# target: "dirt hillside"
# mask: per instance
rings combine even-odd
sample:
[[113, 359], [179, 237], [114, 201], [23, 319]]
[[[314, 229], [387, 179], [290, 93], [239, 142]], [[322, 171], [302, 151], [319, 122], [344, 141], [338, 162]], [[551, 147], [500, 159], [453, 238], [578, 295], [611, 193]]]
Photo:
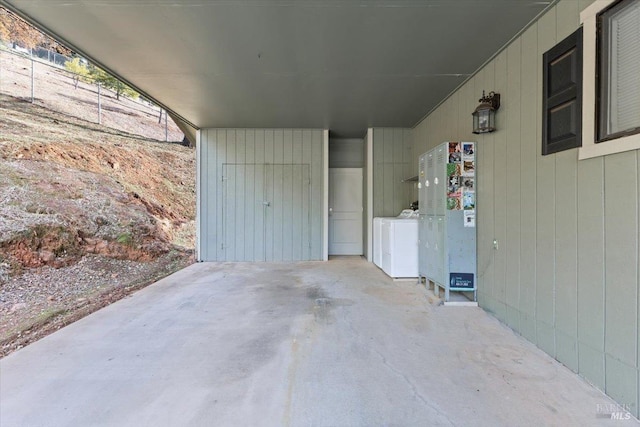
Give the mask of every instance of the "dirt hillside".
[[187, 147], [139, 137], [68, 116], [0, 93], [0, 356], [9, 352], [61, 326], [191, 262], [194, 243], [195, 191], [195, 151]]

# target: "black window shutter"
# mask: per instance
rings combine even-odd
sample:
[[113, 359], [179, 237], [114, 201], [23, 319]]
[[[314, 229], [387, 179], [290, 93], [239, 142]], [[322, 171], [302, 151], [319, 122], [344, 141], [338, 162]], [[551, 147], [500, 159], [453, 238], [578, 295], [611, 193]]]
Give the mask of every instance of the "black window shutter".
[[545, 53], [543, 57], [543, 115], [542, 154], [546, 155], [581, 146], [582, 114], [582, 26], [579, 29]]

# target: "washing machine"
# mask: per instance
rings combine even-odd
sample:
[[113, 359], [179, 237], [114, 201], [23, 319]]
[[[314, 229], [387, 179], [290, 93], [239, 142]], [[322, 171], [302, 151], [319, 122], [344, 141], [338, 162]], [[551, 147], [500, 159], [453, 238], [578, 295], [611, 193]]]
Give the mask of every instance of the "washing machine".
[[419, 230], [417, 212], [410, 210], [405, 210], [397, 217], [386, 217], [374, 218], [374, 239], [373, 243], [374, 249], [374, 263], [392, 278], [403, 278], [418, 277], [418, 234]]
[[382, 233], [382, 223], [385, 218], [381, 217], [375, 217], [373, 220], [373, 260], [374, 264], [380, 268], [382, 268], [382, 243], [381, 239]]

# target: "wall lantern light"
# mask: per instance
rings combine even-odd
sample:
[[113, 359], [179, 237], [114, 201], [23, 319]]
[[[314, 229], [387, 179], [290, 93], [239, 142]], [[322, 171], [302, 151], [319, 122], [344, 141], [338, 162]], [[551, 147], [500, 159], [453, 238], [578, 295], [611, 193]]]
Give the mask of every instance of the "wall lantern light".
[[480, 103], [472, 114], [473, 118], [473, 133], [478, 134], [492, 132], [496, 130], [495, 123], [495, 112], [500, 108], [500, 94], [492, 91], [486, 96], [483, 90], [482, 98], [478, 99]]

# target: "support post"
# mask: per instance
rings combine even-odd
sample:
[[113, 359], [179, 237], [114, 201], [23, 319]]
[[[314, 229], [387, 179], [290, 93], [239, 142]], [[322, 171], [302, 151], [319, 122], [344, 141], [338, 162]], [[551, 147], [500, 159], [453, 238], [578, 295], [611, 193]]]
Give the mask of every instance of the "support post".
[[102, 84], [98, 83], [98, 124], [102, 124], [102, 120], [101, 115], [102, 115], [101, 108], [101, 85]]
[[31, 58], [31, 103], [34, 103], [35, 98], [34, 81], [35, 83], [34, 68], [34, 60], [32, 55]]

